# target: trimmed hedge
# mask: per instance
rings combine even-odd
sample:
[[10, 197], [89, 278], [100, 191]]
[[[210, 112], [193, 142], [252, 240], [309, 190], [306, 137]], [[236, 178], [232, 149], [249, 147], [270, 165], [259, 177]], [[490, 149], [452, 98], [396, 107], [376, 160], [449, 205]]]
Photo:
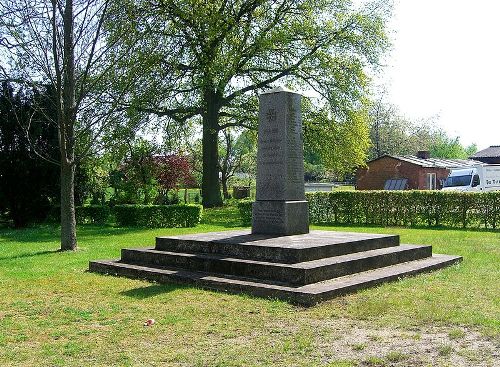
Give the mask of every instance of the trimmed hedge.
[[139, 227], [157, 228], [166, 227], [193, 227], [200, 223], [202, 212], [202, 205], [188, 205], [116, 205], [113, 209], [116, 219], [117, 226], [126, 227], [130, 226]]
[[[500, 228], [500, 192], [476, 193], [447, 192], [439, 191], [335, 191], [333, 192], [319, 192], [306, 194], [309, 205], [310, 222], [316, 224], [357, 225], [402, 226], [414, 227], [423, 226], [434, 227], [441, 226], [455, 228]], [[251, 202], [243, 201], [238, 204], [239, 212], [243, 222], [247, 225], [251, 222]]]
[[[107, 223], [109, 219], [111, 214], [111, 210], [109, 206], [93, 205], [88, 206], [79, 206], [75, 207], [75, 216], [77, 224], [103, 224]], [[49, 216], [49, 221], [60, 222], [61, 215], [59, 206], [56, 206], [51, 209]]]
[[107, 223], [111, 213], [111, 209], [107, 206], [102, 206], [93, 205], [89, 206], [75, 207], [76, 222], [80, 224], [92, 223], [99, 224], [103, 224]]
[[326, 223], [339, 224], [373, 225], [392, 226], [441, 226], [457, 228], [498, 228], [500, 224], [500, 192], [472, 193], [433, 191], [418, 191], [347, 191], [308, 193], [310, 221], [316, 224]]
[[238, 202], [237, 206], [239, 211], [241, 220], [244, 226], [245, 225], [249, 225], [251, 224], [252, 216], [252, 201], [250, 200], [243, 200]]

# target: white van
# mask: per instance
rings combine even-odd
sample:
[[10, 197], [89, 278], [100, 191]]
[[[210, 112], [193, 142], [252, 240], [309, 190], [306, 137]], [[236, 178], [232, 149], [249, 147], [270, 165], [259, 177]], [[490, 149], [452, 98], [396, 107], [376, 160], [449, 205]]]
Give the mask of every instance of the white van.
[[496, 191], [500, 190], [500, 165], [490, 165], [484, 164], [465, 169], [452, 169], [443, 186], [443, 191], [464, 191], [477, 192]]

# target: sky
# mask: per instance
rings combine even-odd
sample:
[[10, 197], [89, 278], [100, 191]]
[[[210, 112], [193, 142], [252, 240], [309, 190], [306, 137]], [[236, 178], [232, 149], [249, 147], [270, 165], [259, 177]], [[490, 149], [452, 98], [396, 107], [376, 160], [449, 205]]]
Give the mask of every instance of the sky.
[[491, 145], [500, 145], [500, 22], [497, 18], [500, 14], [500, 1], [496, 0], [395, 0], [390, 24], [393, 48], [384, 61], [385, 66], [377, 82], [383, 84], [387, 91], [387, 100], [397, 106], [402, 114], [413, 120], [438, 116], [437, 123], [452, 137], [459, 137], [463, 145], [476, 143], [479, 150], [486, 148]]

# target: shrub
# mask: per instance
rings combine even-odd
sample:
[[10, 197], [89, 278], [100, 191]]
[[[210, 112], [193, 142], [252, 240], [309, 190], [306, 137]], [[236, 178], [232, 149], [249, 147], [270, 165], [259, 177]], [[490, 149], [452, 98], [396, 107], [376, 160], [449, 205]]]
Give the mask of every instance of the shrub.
[[[111, 210], [109, 206], [95, 205], [91, 205], [89, 206], [79, 206], [75, 207], [75, 216], [77, 224], [105, 224], [108, 220], [111, 214]], [[56, 206], [51, 209], [49, 216], [49, 221], [60, 222], [60, 206]]]
[[245, 225], [249, 225], [251, 224], [252, 216], [252, 201], [248, 200], [242, 200], [237, 203], [237, 205], [240, 215], [241, 220], [244, 226]]
[[[325, 192], [307, 193], [306, 197], [309, 202], [309, 212], [310, 222], [316, 224], [403, 226], [442, 226], [454, 228], [500, 228], [500, 192], [476, 193], [447, 192], [437, 191], [335, 191], [333, 192]], [[252, 210], [252, 203], [248, 199], [237, 203], [243, 225], [251, 224]]]
[[399, 226], [438, 226], [472, 228], [497, 228], [500, 224], [500, 192], [476, 193], [446, 192], [438, 191], [338, 191], [334, 192], [328, 192], [306, 193], [309, 204], [310, 223], [320, 224], [324, 223], [341, 224]]
[[81, 224], [93, 223], [98, 224], [105, 224], [108, 220], [111, 213], [109, 206], [90, 205], [92, 206], [85, 206], [77, 207], [75, 212], [77, 224]]
[[124, 227], [131, 226], [152, 228], [169, 227], [194, 227], [200, 222], [202, 214], [202, 205], [116, 205], [113, 209], [116, 219], [116, 225]]
[[57, 200], [59, 188], [59, 171], [58, 167], [38, 157], [34, 152], [43, 152], [46, 157], [53, 160], [57, 158], [59, 154], [57, 141], [58, 137], [57, 128], [52, 122], [55, 118], [55, 110], [52, 102], [55, 92], [50, 88], [41, 86], [33, 89], [18, 88], [15, 84], [3, 82], [0, 87], [0, 213], [17, 228], [24, 227], [31, 224], [45, 220], [50, 213], [51, 203]]

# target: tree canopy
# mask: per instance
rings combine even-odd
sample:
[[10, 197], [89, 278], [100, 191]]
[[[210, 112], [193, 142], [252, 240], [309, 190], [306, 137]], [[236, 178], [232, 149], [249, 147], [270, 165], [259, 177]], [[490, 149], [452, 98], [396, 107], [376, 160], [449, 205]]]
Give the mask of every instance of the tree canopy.
[[373, 104], [370, 113], [370, 131], [371, 147], [369, 155], [370, 160], [376, 158], [384, 154], [401, 155], [413, 155], [422, 150], [426, 150], [430, 151], [432, 157], [439, 158], [445, 158], [466, 159], [475, 153], [477, 150], [475, 143], [468, 146], [461, 145], [459, 137], [450, 137], [439, 125], [439, 121], [437, 117], [427, 119], [423, 119], [414, 121], [402, 115], [396, 106], [384, 102], [380, 100]]
[[[89, 153], [99, 150], [99, 136], [118, 121], [109, 111], [116, 111], [117, 103], [127, 90], [126, 84], [120, 84], [121, 90], [115, 85], [111, 94], [109, 73], [114, 67], [113, 63], [126, 55], [126, 53], [109, 55], [114, 43], [105, 43], [101, 38], [105, 31], [104, 27], [109, 15], [110, 0], [5, 0], [0, 3], [0, 55], [7, 57], [0, 60], [0, 78], [32, 87], [39, 85], [50, 85], [54, 92], [50, 101], [56, 113], [50, 116], [50, 123], [57, 127], [59, 155], [58, 159], [51, 158], [60, 168], [61, 240], [61, 250], [73, 250], [77, 248], [74, 191], [75, 169], [77, 163]], [[122, 36], [115, 31], [113, 39], [118, 40]]]
[[[203, 129], [203, 176], [202, 180], [203, 202], [205, 206], [221, 205], [218, 171], [219, 167], [217, 144], [219, 132], [227, 127], [238, 126], [252, 127], [256, 120], [257, 103], [256, 94], [278, 83], [300, 90], [312, 90], [318, 95], [318, 106], [328, 111], [328, 117], [337, 121], [350, 121], [360, 108], [368, 86], [367, 68], [377, 64], [388, 43], [385, 31], [385, 24], [389, 11], [386, 1], [375, 1], [357, 10], [349, 0], [218, 0], [211, 1], [184, 0], [119, 0], [112, 3], [112, 21], [107, 24], [110, 36], [108, 41], [120, 52], [128, 49], [130, 57], [117, 61], [115, 81], [124, 83], [134, 79], [133, 89], [125, 96], [124, 107], [134, 111], [164, 116], [181, 124], [191, 119], [198, 119]], [[127, 38], [117, 42], [114, 34], [126, 34]]]
[[[50, 206], [54, 204], [59, 184], [56, 167], [38, 155], [42, 151], [45, 157], [57, 158], [57, 145], [53, 143], [57, 140], [57, 130], [50, 122], [50, 118], [55, 112], [51, 103], [51, 94], [55, 91], [51, 88], [20, 90], [15, 91], [12, 86], [5, 82], [1, 85], [0, 98], [0, 211], [7, 211], [9, 219], [13, 221], [14, 227], [22, 227], [34, 221], [46, 219]], [[38, 107], [43, 106], [43, 113]]]

